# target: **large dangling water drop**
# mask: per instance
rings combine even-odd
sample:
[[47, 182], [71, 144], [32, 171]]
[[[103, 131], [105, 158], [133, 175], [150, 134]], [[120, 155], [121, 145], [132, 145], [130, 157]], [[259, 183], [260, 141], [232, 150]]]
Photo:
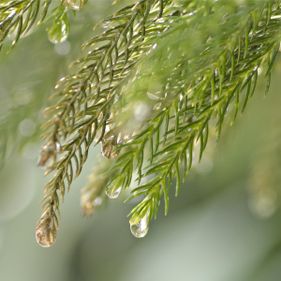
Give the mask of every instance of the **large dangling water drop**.
[[64, 42], [67, 38], [69, 34], [70, 26], [68, 17], [66, 13], [67, 12], [63, 12], [57, 17], [56, 17], [52, 25], [52, 26], [47, 29], [49, 41], [55, 44], [56, 44]]
[[137, 238], [141, 238], [145, 237], [148, 232], [149, 228], [149, 216], [147, 213], [143, 218], [137, 219], [132, 219], [129, 221], [131, 233]]
[[50, 219], [46, 219], [48, 220], [44, 220], [40, 221], [36, 227], [35, 236], [37, 243], [42, 247], [50, 247], [55, 243], [56, 239], [56, 230], [53, 226], [52, 228], [52, 222], [51, 224]]
[[115, 188], [110, 187], [112, 188], [107, 188], [105, 192], [107, 196], [111, 199], [115, 199], [119, 197], [118, 196], [120, 195], [122, 189], [121, 187]]

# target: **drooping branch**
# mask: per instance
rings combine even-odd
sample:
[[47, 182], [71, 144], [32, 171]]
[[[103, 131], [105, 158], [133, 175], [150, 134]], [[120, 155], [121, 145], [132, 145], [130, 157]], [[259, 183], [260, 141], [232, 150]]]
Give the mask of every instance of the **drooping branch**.
[[[165, 17], [173, 11], [172, 6], [165, 10], [170, 1], [154, 1], [142, 0], [131, 6], [126, 7], [105, 22], [106, 28], [103, 34], [95, 37], [86, 44], [88, 54], [76, 62], [76, 70], [74, 74], [62, 79], [59, 83], [54, 97], [58, 99], [57, 103], [46, 111], [54, 117], [46, 124], [45, 131], [47, 144], [42, 149], [40, 164], [45, 165], [51, 159], [53, 163], [47, 167], [54, 174], [44, 190], [43, 214], [39, 222], [37, 230], [39, 234], [38, 242], [43, 241], [49, 235], [42, 235], [42, 227], [48, 228], [52, 217], [57, 222], [59, 206], [58, 192], [63, 198], [65, 189], [68, 189], [75, 175], [79, 175], [83, 165], [87, 158], [88, 150], [97, 135], [97, 143], [102, 139], [106, 132], [111, 106], [121, 90], [123, 81], [127, 78], [136, 63], [151, 47], [154, 38], [168, 26]], [[51, 224], [53, 233], [57, 232], [57, 223]]]
[[43, 213], [37, 227], [37, 240], [42, 245], [49, 246], [54, 242], [57, 230], [60, 199], [69, 188], [75, 176], [79, 175], [87, 158], [88, 152], [93, 142], [102, 142], [104, 155], [113, 159], [110, 169], [106, 168], [102, 181], [98, 180], [98, 189], [93, 183], [84, 192], [91, 194], [89, 204], [105, 188], [109, 197], [116, 198], [123, 189], [133, 186], [131, 197], [141, 200], [131, 212], [131, 230], [136, 237], [142, 237], [147, 233], [150, 220], [157, 215], [160, 202], [164, 197], [166, 214], [169, 206], [169, 188], [175, 180], [178, 194], [180, 183], [193, 165], [193, 153], [197, 149], [201, 158], [208, 142], [209, 130], [215, 128], [220, 132], [225, 119], [232, 110], [235, 119], [240, 109], [244, 109], [249, 99], [254, 92], [260, 70], [265, 68], [266, 76], [270, 78], [271, 69], [279, 47], [280, 35], [280, 1], [245, 1], [244, 5], [224, 0], [217, 1], [205, 0], [200, 2], [187, 0], [178, 1], [176, 6], [174, 1], [157, 0], [153, 1], [142, 0], [121, 10], [105, 22], [105, 31], [88, 42], [85, 46], [87, 54], [74, 64], [73, 73], [59, 82], [54, 95], [55, 103], [47, 111], [51, 117], [45, 126], [46, 145], [42, 149], [40, 164], [45, 165], [52, 176], [44, 190]]
[[[264, 68], [269, 79], [275, 56], [279, 50], [280, 32], [280, 0], [273, 3], [266, 4], [260, 9], [247, 10], [247, 18], [240, 21], [241, 12], [239, 10], [234, 27], [233, 22], [235, 15], [231, 16], [232, 33], [224, 27], [230, 24], [225, 22], [221, 29], [217, 28], [217, 37], [207, 36], [204, 47], [200, 48], [195, 45], [199, 53], [194, 57], [180, 56], [180, 61], [175, 65], [174, 72], [169, 73], [162, 72], [159, 64], [159, 71], [165, 78], [160, 85], [163, 90], [151, 91], [149, 87], [144, 88], [142, 83], [134, 83], [136, 91], [126, 91], [123, 97], [127, 100], [129, 111], [121, 121], [126, 123], [121, 130], [127, 130], [131, 121], [136, 126], [139, 118], [134, 119], [134, 112], [140, 104], [149, 113], [137, 126], [142, 129], [126, 143], [120, 146], [120, 155], [114, 163], [108, 175], [107, 192], [109, 196], [133, 185], [131, 198], [140, 198], [140, 203], [131, 211], [131, 229], [134, 235], [138, 237], [145, 235], [147, 231], [147, 225], [152, 218], [157, 216], [158, 208], [163, 196], [165, 203], [165, 213], [167, 213], [169, 202], [169, 186], [176, 180], [176, 195], [182, 180], [192, 166], [194, 150], [198, 147], [199, 151], [199, 158], [201, 158], [208, 141], [208, 134], [210, 127], [216, 127], [219, 134], [226, 117], [232, 109], [234, 119], [239, 111], [244, 109], [250, 97], [254, 93], [259, 73]], [[213, 25], [220, 25], [222, 18], [215, 18], [215, 14], [211, 14]], [[140, 81], [144, 82], [146, 76], [142, 76], [144, 72], [140, 72]], [[133, 174], [136, 169], [139, 175], [135, 181]], [[149, 91], [149, 96], [144, 93]], [[227, 14], [221, 14], [227, 18]], [[179, 29], [175, 29], [178, 35]], [[172, 28], [170, 32], [173, 37]], [[206, 28], [202, 23], [202, 28]]]

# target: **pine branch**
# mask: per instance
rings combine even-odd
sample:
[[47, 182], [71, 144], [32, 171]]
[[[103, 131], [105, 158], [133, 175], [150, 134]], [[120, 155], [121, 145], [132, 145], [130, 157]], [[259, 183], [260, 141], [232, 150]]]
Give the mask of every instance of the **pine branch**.
[[[54, 175], [44, 189], [43, 214], [37, 227], [37, 237], [40, 244], [44, 244], [50, 233], [56, 233], [57, 227], [59, 205], [58, 192], [64, 198], [65, 189], [69, 188], [74, 176], [78, 176], [87, 157], [89, 148], [98, 132], [98, 143], [105, 135], [111, 105], [120, 92], [122, 84], [137, 61], [151, 46], [151, 38], [156, 37], [166, 26], [160, 19], [164, 18], [165, 8], [170, 1], [153, 1], [143, 0], [121, 10], [114, 16], [105, 22], [107, 28], [103, 34], [95, 37], [86, 44], [88, 54], [76, 62], [77, 70], [74, 74], [61, 80], [55, 95], [59, 100], [56, 105], [47, 110], [55, 117], [46, 124], [47, 145], [43, 147], [39, 164], [46, 165], [49, 159], [54, 161], [47, 169], [54, 171]], [[169, 8], [166, 13], [171, 12]]]
[[[87, 0], [55, 0], [57, 1], [49, 0], [29, 0], [5, 1], [0, 4], [0, 50], [1, 50], [5, 42], [12, 38], [12, 47], [17, 43], [19, 39], [27, 35], [35, 25], [41, 24], [50, 13], [49, 19], [52, 19], [52, 25], [48, 28], [49, 40], [54, 43], [58, 43], [63, 41], [67, 38], [69, 31], [69, 21], [67, 13], [68, 9], [78, 11], [84, 6]], [[58, 5], [49, 13], [53, 3]]]
[[19, 1], [5, 1], [0, 4], [0, 49], [2, 48], [3, 44], [8, 37], [13, 37], [12, 45], [15, 45], [18, 40], [30, 31], [30, 29], [34, 26], [38, 19], [42, 22], [46, 16], [52, 0], [46, 0], [42, 1], [38, 0], [21, 0]]
[[[280, 35], [280, 1], [249, 1], [242, 5], [223, 0], [215, 1], [205, 0], [201, 2], [182, 0], [176, 5], [174, 1], [156, 0], [152, 1], [142, 0], [123, 9], [107, 21], [104, 33], [95, 37], [86, 44], [87, 54], [76, 62], [73, 74], [60, 80], [54, 97], [57, 103], [48, 109], [49, 114], [54, 117], [45, 125], [46, 144], [42, 149], [40, 163], [54, 174], [44, 190], [43, 213], [37, 227], [37, 241], [44, 246], [49, 246], [54, 243], [58, 225], [60, 198], [70, 186], [75, 176], [79, 175], [87, 157], [88, 151], [93, 142], [102, 142], [104, 155], [113, 158], [111, 169], [107, 170], [98, 189], [100, 193], [106, 187], [107, 196], [115, 199], [122, 190], [135, 184], [130, 198], [137, 198], [141, 201], [131, 212], [131, 230], [136, 237], [142, 237], [147, 233], [149, 223], [157, 214], [160, 202], [164, 197], [166, 214], [169, 206], [169, 186], [176, 181], [176, 193], [179, 193], [180, 183], [193, 165], [193, 153], [198, 147], [200, 159], [208, 142], [209, 128], [215, 127], [220, 132], [225, 119], [233, 109], [235, 118], [240, 109], [244, 109], [250, 97], [254, 93], [260, 69], [266, 68], [266, 74], [270, 78], [271, 69], [279, 47]], [[96, 195], [94, 185], [85, 190], [95, 195], [86, 203], [91, 203]], [[133, 177], [136, 169], [138, 178]]]
[[[132, 211], [130, 221], [132, 233], [139, 238], [147, 234], [149, 221], [157, 216], [158, 208], [163, 197], [165, 202], [165, 214], [168, 210], [169, 200], [169, 187], [175, 179], [176, 183], [176, 194], [178, 194], [182, 178], [192, 167], [194, 146], [199, 146], [200, 159], [207, 144], [209, 127], [215, 122], [219, 133], [230, 108], [234, 109], [234, 119], [240, 108], [244, 109], [250, 97], [254, 92], [258, 76], [258, 71], [262, 68], [266, 68], [266, 74], [270, 75], [272, 64], [279, 49], [280, 31], [280, 2], [276, 1], [273, 5], [267, 5], [260, 10], [255, 9], [249, 12], [244, 25], [231, 36], [223, 30], [217, 30], [221, 39], [214, 43], [212, 38], [208, 38], [209, 44], [204, 45], [204, 50], [197, 55], [194, 60], [187, 59], [175, 66], [180, 70], [169, 76], [164, 76], [167, 82], [162, 92], [150, 94], [158, 98], [154, 108], [150, 105], [153, 101], [149, 100], [149, 112], [152, 111], [151, 115], [140, 124], [146, 127], [126, 144], [120, 146], [121, 152], [109, 173], [109, 180], [107, 186], [107, 192], [109, 196], [129, 187], [132, 183], [134, 169], [138, 170], [137, 187], [133, 189], [130, 199], [135, 198], [142, 199]], [[128, 105], [134, 110], [134, 105], [134, 101], [129, 99]], [[143, 96], [143, 105], [148, 104], [144, 94]], [[226, 42], [235, 42], [231, 46]], [[146, 87], [146, 92], [150, 92], [150, 88]], [[188, 72], [190, 68], [194, 73]], [[215, 44], [217, 49], [212, 49]], [[239, 20], [240, 14], [235, 20]], [[133, 116], [129, 114], [129, 119]]]
[[[57, 138], [67, 138], [86, 123], [95, 123], [92, 121], [107, 120], [108, 116], [102, 116], [101, 111], [112, 103], [116, 95], [119, 94], [121, 85], [135, 65], [139, 57], [151, 47], [151, 37], [155, 37], [159, 33], [167, 26], [160, 21], [157, 21], [162, 13], [162, 6], [158, 5], [163, 1], [141, 1], [136, 4], [125, 8], [120, 11], [112, 18], [107, 20], [104, 24], [107, 28], [104, 33], [95, 37], [85, 44], [88, 54], [80, 59], [74, 64], [77, 68], [71, 76], [62, 79], [57, 86], [57, 91], [54, 96], [58, 99], [57, 103], [46, 110], [51, 115], [57, 116], [50, 120], [46, 125], [45, 135], [48, 139], [50, 133]], [[54, 129], [54, 121], [58, 117], [63, 121]]]

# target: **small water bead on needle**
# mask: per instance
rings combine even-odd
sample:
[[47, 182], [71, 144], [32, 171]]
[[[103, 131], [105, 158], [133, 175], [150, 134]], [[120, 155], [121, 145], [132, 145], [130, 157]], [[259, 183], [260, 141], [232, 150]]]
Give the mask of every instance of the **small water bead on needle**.
[[61, 77], [55, 86], [55, 90], [57, 90], [61, 88], [64, 84], [66, 80], [66, 77], [62, 77], [62, 79]]
[[110, 159], [115, 159], [118, 155], [116, 148], [117, 144], [116, 139], [113, 135], [110, 139], [103, 139], [101, 143], [101, 152], [104, 157]]
[[119, 136], [121, 134], [111, 131], [110, 125], [107, 125], [105, 129], [105, 133], [102, 138], [101, 143], [101, 152], [104, 157], [110, 159], [114, 159], [118, 156], [117, 147]]
[[113, 186], [109, 186], [105, 191], [106, 195], [111, 199], [116, 199], [118, 198], [120, 194], [122, 189], [120, 185], [120, 187]]
[[131, 233], [132, 233], [134, 237], [138, 238], [142, 238], [146, 236], [148, 232], [149, 228], [149, 212], [147, 212], [141, 217], [132, 217], [129, 222], [130, 226]]
[[60, 150], [60, 145], [58, 142], [54, 142], [50, 141], [48, 143], [43, 146], [41, 150], [40, 155], [38, 162], [38, 165], [42, 167], [47, 166], [52, 166], [52, 165], [56, 160], [57, 154]]
[[78, 11], [84, 6], [87, 1], [88, 0], [64, 0], [64, 4], [67, 8], [68, 7], [73, 10]]

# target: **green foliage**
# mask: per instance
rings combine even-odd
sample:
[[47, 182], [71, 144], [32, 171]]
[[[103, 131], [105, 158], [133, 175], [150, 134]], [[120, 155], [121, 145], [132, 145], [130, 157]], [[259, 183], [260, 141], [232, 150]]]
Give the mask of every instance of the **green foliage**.
[[[51, 177], [44, 190], [43, 212], [37, 227], [37, 241], [44, 246], [50, 246], [55, 240], [58, 227], [60, 202], [76, 176], [80, 174], [92, 143], [101, 143], [103, 155], [108, 158], [94, 172], [89, 184], [81, 194], [86, 213], [90, 211], [105, 191], [110, 198], [116, 198], [122, 190], [131, 189], [129, 199], [134, 199], [138, 202], [130, 214], [131, 230], [136, 237], [142, 237], [147, 233], [149, 222], [156, 217], [162, 199], [167, 213], [169, 205], [170, 187], [175, 183], [175, 194], [179, 194], [180, 186], [195, 162], [202, 158], [208, 142], [210, 131], [216, 131], [219, 137], [225, 120], [232, 122], [240, 111], [244, 110], [250, 98], [254, 94], [258, 78], [264, 73], [269, 82], [274, 61], [279, 50], [281, 19], [281, 1], [238, 1], [152, 0], [140, 0], [123, 8], [102, 23], [104, 30], [84, 44], [84, 55], [73, 64], [70, 74], [59, 81], [52, 98], [53, 103], [46, 111], [49, 117], [43, 128], [45, 143], [42, 150], [39, 164], [46, 167]], [[41, 1], [7, 1], [0, 5], [0, 26], [2, 33], [2, 44], [9, 33], [16, 31], [15, 43], [32, 26], [37, 18]], [[75, 10], [83, 5], [84, 1], [62, 1], [51, 15], [53, 25], [48, 28], [49, 38], [54, 43], [63, 41], [69, 30], [66, 6]], [[41, 12], [43, 19], [51, 2], [46, 1]], [[23, 3], [13, 13], [17, 3]], [[4, 23], [12, 21], [14, 25]]]
[[70, 27], [68, 15], [70, 10], [77, 11], [81, 9], [88, 0], [15, 0], [3, 0], [0, 4], [0, 50], [5, 42], [12, 41], [12, 47], [16, 44], [19, 39], [27, 35], [37, 25], [41, 24], [46, 18], [49, 23], [48, 32], [50, 42], [57, 43], [65, 41], [68, 35]]
[[20, 38], [29, 32], [39, 18], [42, 22], [46, 16], [52, 0], [39, 1], [41, 0], [25, 0], [15, 1], [5, 0], [0, 2], [0, 47], [2, 47], [4, 40], [9, 36], [13, 38], [12, 44], [14, 45]]
[[[138, 197], [140, 201], [131, 213], [131, 221], [135, 222], [148, 215], [150, 219], [157, 216], [158, 208], [163, 196], [165, 204], [165, 213], [167, 214], [169, 203], [169, 187], [174, 180], [176, 184], [176, 194], [178, 194], [181, 182], [192, 166], [196, 149], [200, 161], [208, 141], [209, 130], [216, 128], [219, 136], [226, 117], [232, 112], [232, 119], [236, 118], [239, 109], [243, 110], [255, 90], [259, 72], [264, 71], [268, 79], [270, 79], [271, 68], [279, 48], [280, 28], [280, 9], [279, 4], [266, 4], [260, 11], [255, 4], [244, 7], [244, 11], [222, 6], [220, 1], [212, 6], [213, 12], [206, 16], [204, 9], [198, 12], [198, 16], [191, 20], [190, 28], [186, 28], [186, 21], [183, 16], [176, 24], [174, 28], [158, 40], [159, 47], [139, 71], [140, 75], [135, 83], [129, 83], [124, 90], [124, 99], [116, 103], [119, 111], [121, 106], [125, 112], [119, 118], [124, 126], [121, 131], [127, 130], [133, 118], [134, 129], [139, 118], [134, 119], [134, 112], [140, 107], [145, 109], [148, 113], [137, 127], [141, 128], [128, 142], [120, 146], [120, 155], [112, 165], [107, 186], [109, 193], [120, 188], [124, 189], [133, 185], [130, 199]], [[175, 42], [174, 46], [169, 50], [165, 47], [170, 42]], [[134, 170], [138, 171], [137, 179], [132, 183]], [[163, 58], [167, 58], [163, 67], [160, 63]], [[198, 18], [204, 18], [204, 22], [198, 23]], [[195, 22], [199, 24], [194, 32]], [[193, 40], [189, 42], [191, 33]], [[161, 81], [154, 81], [155, 77]], [[146, 66], [151, 62], [151, 67]], [[212, 26], [211, 30], [206, 27]]]
[[90, 146], [97, 136], [97, 143], [103, 138], [110, 114], [110, 108], [113, 102], [113, 98], [120, 93], [122, 83], [141, 55], [151, 47], [151, 38], [156, 37], [166, 26], [159, 19], [171, 13], [171, 7], [164, 9], [170, 1], [141, 1], [136, 4], [123, 9], [104, 23], [107, 27], [103, 34], [95, 37], [86, 44], [88, 54], [75, 62], [76, 72], [68, 77], [62, 79], [57, 86], [55, 96], [59, 102], [48, 109], [49, 114], [55, 117], [46, 124], [45, 132], [47, 145], [46, 149], [52, 152], [43, 153], [43, 160], [56, 157], [60, 154], [60, 158], [49, 166], [49, 170], [56, 172], [45, 188], [43, 221], [52, 217], [57, 217], [59, 203], [58, 192], [63, 196], [73, 180], [74, 176], [78, 176], [87, 157]]

